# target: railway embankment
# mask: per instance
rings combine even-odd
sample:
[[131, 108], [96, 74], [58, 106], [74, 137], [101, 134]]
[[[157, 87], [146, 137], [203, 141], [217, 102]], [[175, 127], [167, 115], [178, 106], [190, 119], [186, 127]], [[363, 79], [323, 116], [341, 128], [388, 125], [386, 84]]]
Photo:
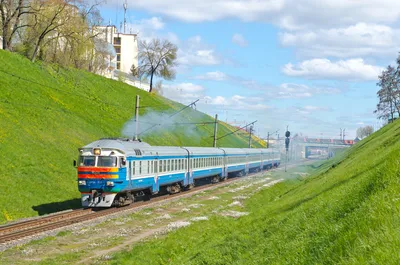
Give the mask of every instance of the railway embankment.
[[314, 168], [314, 172], [310, 176], [290, 177], [268, 189], [262, 190], [245, 201], [243, 211], [249, 214], [236, 219], [216, 215], [207, 223], [196, 223], [172, 233], [160, 240], [152, 240], [146, 243], [133, 245], [130, 249], [112, 256], [106, 264], [140, 264], [147, 263], [190, 264], [397, 264], [400, 259], [399, 249], [400, 241], [400, 121], [388, 125], [360, 142], [341, 155]]
[[268, 189], [262, 190], [244, 201], [242, 211], [249, 214], [236, 218], [214, 215], [208, 222], [195, 223], [169, 234], [164, 238], [151, 240], [145, 243], [132, 245], [128, 250], [113, 255], [103, 264], [162, 264], [166, 263], [171, 264], [397, 264], [400, 259], [399, 249], [400, 243], [400, 140], [400, 120], [387, 126], [363, 140], [340, 156], [314, 167], [312, 175], [296, 174], [285, 175], [286, 181], [281, 182]]
[[[47, 65], [40, 62], [32, 63], [23, 57], [0, 49], [0, 150], [2, 157], [0, 164], [0, 225], [26, 217], [46, 214], [69, 209], [79, 208], [81, 204], [77, 184], [77, 174], [72, 162], [77, 159], [79, 147], [103, 137], [132, 137], [134, 133], [127, 124], [132, 120], [135, 110], [135, 96], [140, 95], [141, 129], [167, 119], [171, 115], [184, 107], [184, 105], [130, 86], [122, 82], [112, 80], [87, 72], [74, 69], [64, 69], [54, 65]], [[140, 136], [145, 141], [152, 145], [203, 146], [212, 146], [213, 118], [190, 107], [173, 117], [168, 126], [160, 126]], [[232, 134], [220, 140], [218, 145], [229, 147], [246, 147], [248, 142], [247, 135]], [[222, 136], [232, 131], [233, 127], [220, 122], [217, 136]], [[254, 148], [262, 145], [253, 137]], [[195, 125], [188, 124], [203, 122], [205, 124]]]

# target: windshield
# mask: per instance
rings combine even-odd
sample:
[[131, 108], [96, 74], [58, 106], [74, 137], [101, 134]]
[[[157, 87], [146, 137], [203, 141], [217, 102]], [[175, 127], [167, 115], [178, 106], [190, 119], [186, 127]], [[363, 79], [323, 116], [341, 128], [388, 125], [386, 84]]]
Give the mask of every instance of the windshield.
[[100, 156], [98, 157], [97, 166], [100, 167], [116, 167], [117, 165], [117, 157], [109, 156]]
[[80, 156], [79, 159], [79, 166], [88, 166], [107, 167], [117, 167], [117, 157], [109, 156], [99, 156], [97, 160], [97, 166], [96, 163], [96, 157], [94, 156]]
[[95, 166], [95, 156], [80, 156], [79, 159], [79, 166]]

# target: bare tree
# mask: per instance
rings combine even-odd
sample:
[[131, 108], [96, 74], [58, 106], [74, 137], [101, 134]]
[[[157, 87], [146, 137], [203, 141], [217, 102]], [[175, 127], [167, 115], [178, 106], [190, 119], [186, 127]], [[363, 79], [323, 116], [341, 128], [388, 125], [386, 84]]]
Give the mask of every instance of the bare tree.
[[29, 26], [26, 21], [22, 21], [25, 15], [35, 12], [31, 7], [29, 1], [25, 0], [0, 0], [0, 14], [1, 30], [3, 49], [7, 50], [11, 50], [11, 46], [12, 44], [13, 38], [18, 30], [22, 28]]
[[361, 127], [357, 129], [356, 133], [357, 137], [361, 139], [368, 136], [374, 132], [374, 130], [372, 126], [364, 126], [366, 127]]
[[146, 41], [141, 41], [139, 44], [139, 63], [138, 72], [140, 77], [144, 76], [146, 77], [150, 77], [150, 88], [149, 92], [152, 92], [153, 86], [153, 80], [154, 76], [162, 77], [167, 80], [171, 80], [175, 78], [175, 71], [172, 67], [176, 66], [177, 50], [177, 46], [166, 40], [161, 41], [160, 39], [154, 39], [148, 42]]

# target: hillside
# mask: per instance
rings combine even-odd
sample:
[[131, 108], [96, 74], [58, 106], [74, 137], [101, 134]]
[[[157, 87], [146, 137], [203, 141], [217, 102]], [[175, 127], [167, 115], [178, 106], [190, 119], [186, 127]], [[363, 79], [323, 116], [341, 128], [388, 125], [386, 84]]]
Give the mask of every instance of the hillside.
[[[2, 155], [0, 171], [0, 223], [26, 217], [79, 206], [80, 202], [76, 181], [76, 171], [71, 162], [78, 157], [78, 148], [94, 140], [104, 137], [121, 137], [125, 123], [133, 118], [136, 94], [141, 96], [140, 116], [146, 118], [150, 121], [164, 118], [181, 109], [183, 105], [153, 94], [148, 93], [119, 82], [108, 79], [86, 72], [73, 69], [62, 69], [54, 66], [37, 63], [33, 64], [23, 57], [0, 50], [0, 151]], [[152, 145], [205, 146], [212, 146], [213, 124], [195, 126], [169, 126], [154, 130], [140, 138]], [[195, 110], [188, 108], [171, 121], [191, 123], [214, 121], [211, 117]], [[220, 140], [217, 146], [234, 147], [246, 147], [248, 142], [246, 135], [233, 134]], [[222, 136], [232, 131], [232, 127], [222, 123], [218, 127], [218, 136]], [[256, 138], [253, 138], [254, 147], [261, 147]], [[141, 126], [146, 126], [146, 120], [140, 119], [145, 122]]]
[[308, 168], [315, 172], [310, 176], [305, 178], [298, 173], [282, 174], [287, 180], [256, 194], [246, 201], [245, 207], [240, 210], [251, 214], [235, 219], [214, 214], [208, 222], [197, 222], [170, 234], [162, 239], [154, 239], [148, 242], [136, 245], [129, 251], [125, 251], [113, 256], [112, 260], [102, 264], [286, 264], [398, 264], [400, 257], [399, 251], [400, 241], [400, 169], [399, 164], [400, 142], [400, 120], [385, 127], [357, 144], [335, 159]]

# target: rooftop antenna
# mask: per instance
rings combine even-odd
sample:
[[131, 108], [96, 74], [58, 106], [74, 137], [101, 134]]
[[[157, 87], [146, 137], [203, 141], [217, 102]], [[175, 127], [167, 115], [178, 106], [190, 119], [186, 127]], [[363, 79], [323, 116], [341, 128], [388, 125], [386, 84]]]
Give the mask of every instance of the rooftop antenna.
[[125, 3], [123, 4], [124, 12], [124, 34], [126, 34], [126, 17], [127, 5], [127, 1], [125, 0]]

